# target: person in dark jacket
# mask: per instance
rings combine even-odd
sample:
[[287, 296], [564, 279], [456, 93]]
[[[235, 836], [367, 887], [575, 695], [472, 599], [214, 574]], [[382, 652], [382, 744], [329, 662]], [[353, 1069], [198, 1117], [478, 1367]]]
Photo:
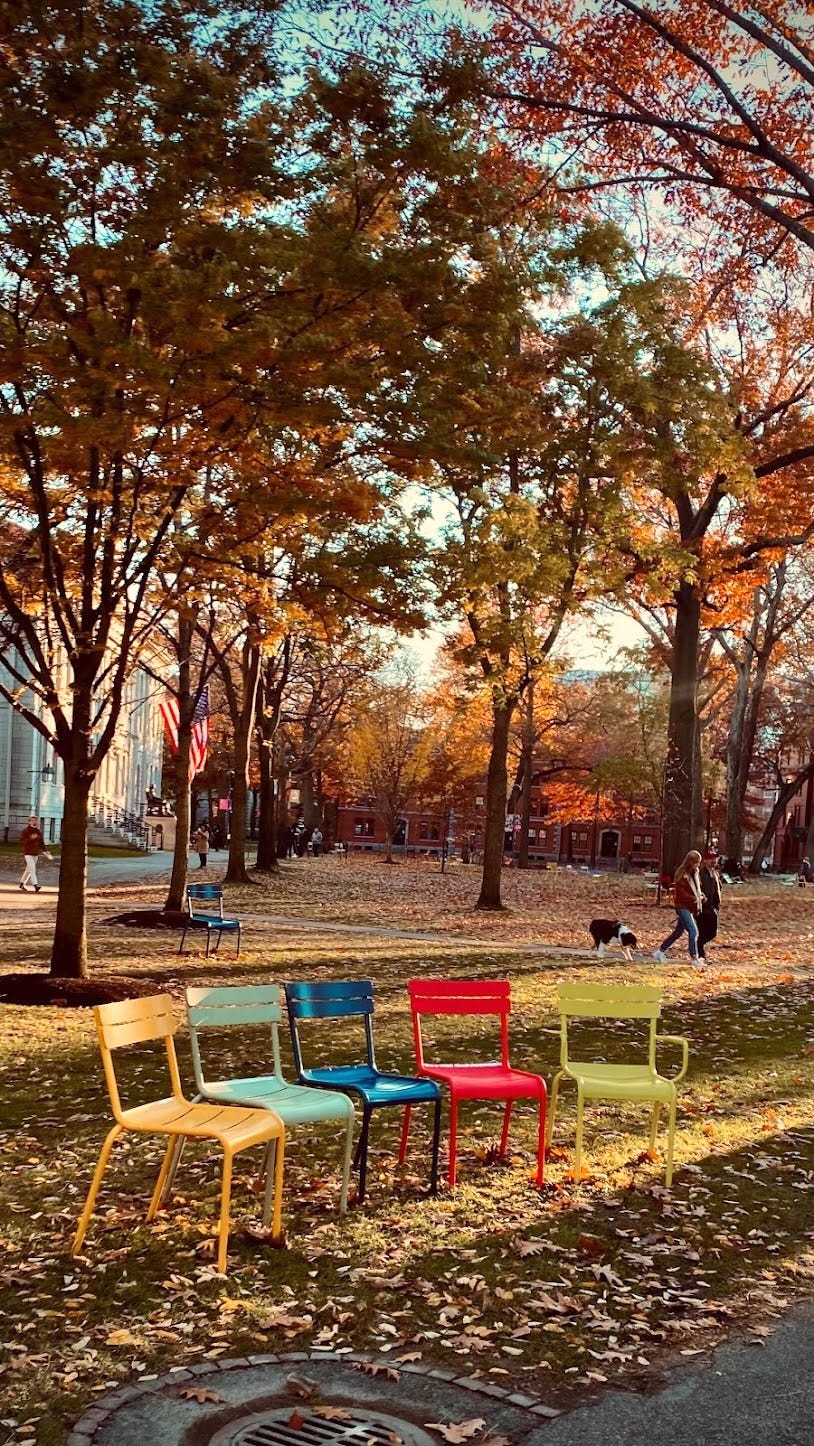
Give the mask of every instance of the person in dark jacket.
[[19, 884], [19, 890], [26, 892], [28, 883], [32, 884], [35, 892], [40, 892], [41, 888], [37, 873], [38, 860], [41, 855], [51, 860], [51, 855], [47, 851], [43, 835], [40, 829], [36, 816], [31, 815], [20, 837], [20, 845], [25, 865], [23, 874]]
[[699, 880], [702, 896], [702, 907], [697, 919], [698, 931], [698, 953], [700, 959], [706, 960], [706, 945], [717, 937], [721, 896], [721, 881], [717, 866], [717, 855], [715, 850], [707, 849], [703, 855], [701, 867], [699, 871]]

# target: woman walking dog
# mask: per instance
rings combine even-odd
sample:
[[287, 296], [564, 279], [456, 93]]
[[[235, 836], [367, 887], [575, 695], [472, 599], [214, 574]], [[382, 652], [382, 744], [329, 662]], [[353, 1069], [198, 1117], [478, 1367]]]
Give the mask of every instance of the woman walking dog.
[[654, 958], [661, 963], [667, 963], [666, 952], [686, 931], [688, 938], [688, 946], [691, 966], [698, 968], [705, 968], [705, 961], [699, 957], [697, 916], [701, 913], [703, 902], [699, 873], [701, 854], [696, 850], [690, 850], [676, 871], [673, 884], [674, 902], [677, 918], [675, 928], [654, 953]]

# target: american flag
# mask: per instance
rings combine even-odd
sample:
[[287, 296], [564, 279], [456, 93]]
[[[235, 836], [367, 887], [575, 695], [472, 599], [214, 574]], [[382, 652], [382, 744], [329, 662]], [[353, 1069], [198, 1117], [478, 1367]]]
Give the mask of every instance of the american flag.
[[[208, 735], [209, 697], [208, 685], [200, 693], [193, 716], [189, 766], [189, 781], [204, 768], [207, 756]], [[160, 703], [160, 711], [172, 751], [176, 752], [178, 748], [180, 711], [177, 697], [169, 696]]]

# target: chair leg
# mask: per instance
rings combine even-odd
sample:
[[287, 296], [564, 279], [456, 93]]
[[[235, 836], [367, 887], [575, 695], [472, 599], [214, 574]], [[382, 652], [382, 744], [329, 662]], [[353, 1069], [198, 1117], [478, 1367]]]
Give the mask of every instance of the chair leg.
[[80, 1218], [71, 1248], [71, 1255], [75, 1256], [81, 1248], [94, 1207], [103, 1176], [108, 1163], [112, 1147], [116, 1140], [123, 1132], [123, 1127], [117, 1124], [109, 1132], [103, 1144], [95, 1170], [82, 1214]]
[[177, 1171], [182, 1158], [186, 1141], [184, 1136], [176, 1136], [173, 1141], [173, 1157], [165, 1180], [161, 1204], [168, 1204], [171, 1197]]
[[235, 958], [239, 957], [240, 953], [241, 937], [241, 931], [240, 926], [238, 926], [237, 933], [236, 953]]
[[450, 1124], [448, 1180], [450, 1187], [454, 1188], [456, 1181], [457, 1122], [457, 1102], [453, 1095], [450, 1104]]
[[269, 1175], [274, 1170], [274, 1156], [276, 1141], [272, 1139], [268, 1143], [264, 1152], [264, 1156], [257, 1188], [265, 1188]]
[[577, 1185], [580, 1183], [582, 1164], [583, 1124], [583, 1116], [584, 1102], [582, 1090], [578, 1089], [576, 1128], [574, 1159], [574, 1180]]
[[232, 1154], [228, 1149], [224, 1149], [224, 1156], [219, 1229], [219, 1240], [217, 1260], [217, 1269], [220, 1274], [226, 1274], [226, 1264], [229, 1229], [232, 1170]]
[[148, 1222], [153, 1220], [160, 1206], [166, 1183], [176, 1152], [176, 1137], [172, 1136], [168, 1141], [166, 1150], [153, 1193], [146, 1217]]
[[434, 1107], [430, 1192], [433, 1196], [437, 1195], [440, 1145], [442, 1098], [438, 1097]]
[[545, 1087], [543, 1084], [540, 1095], [538, 1135], [537, 1169], [536, 1184], [540, 1188], [544, 1181], [545, 1149], [546, 1117], [546, 1094]]
[[183, 946], [185, 941], [187, 930], [185, 926], [182, 932], [182, 934], [178, 952], [180, 956], [183, 952]]
[[670, 1104], [669, 1111], [668, 1138], [666, 1161], [666, 1173], [665, 1180], [666, 1186], [670, 1188], [672, 1183], [676, 1118], [677, 1096], [674, 1090]]
[[507, 1152], [509, 1134], [513, 1105], [513, 1101], [507, 1101], [505, 1105], [500, 1147], [500, 1157], [504, 1159]]
[[360, 1205], [364, 1202], [366, 1190], [368, 1144], [371, 1110], [369, 1105], [365, 1104], [363, 1111], [362, 1127], [356, 1153], [359, 1164], [359, 1180], [358, 1201]]
[[649, 1144], [649, 1152], [651, 1156], [655, 1156], [657, 1135], [660, 1115], [660, 1103], [656, 1102], [653, 1107], [651, 1118], [651, 1124]]
[[[273, 1197], [273, 1214], [271, 1222], [271, 1232], [273, 1241], [279, 1243], [282, 1238], [282, 1200], [284, 1169], [285, 1135], [281, 1134], [275, 1142], [274, 1190]], [[268, 1225], [267, 1217], [264, 1213], [264, 1223]]]
[[353, 1143], [353, 1134], [355, 1118], [355, 1114], [352, 1109], [347, 1119], [346, 1140], [343, 1165], [342, 1183], [339, 1206], [339, 1215], [344, 1215], [347, 1209], [350, 1173], [352, 1161]]
[[398, 1158], [398, 1164], [403, 1165], [406, 1160], [411, 1120], [411, 1111], [412, 1107], [408, 1104], [405, 1108], [400, 1143]]
[[559, 1089], [560, 1083], [564, 1076], [563, 1071], [559, 1071], [555, 1075], [552, 1081], [552, 1085], [551, 1096], [547, 1113], [546, 1140], [546, 1146], [550, 1148], [552, 1140], [555, 1119], [557, 1107]]
[[276, 1138], [269, 1141], [264, 1152], [264, 1191], [263, 1222], [264, 1228], [268, 1229], [270, 1224], [276, 1186], [277, 1168], [277, 1147], [279, 1142]]

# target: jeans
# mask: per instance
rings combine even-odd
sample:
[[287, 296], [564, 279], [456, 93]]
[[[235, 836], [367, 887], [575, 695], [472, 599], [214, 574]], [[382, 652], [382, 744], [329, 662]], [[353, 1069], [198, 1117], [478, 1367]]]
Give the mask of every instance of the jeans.
[[37, 865], [38, 859], [36, 855], [24, 855], [25, 868], [22, 876], [21, 883], [23, 885], [30, 882], [36, 888], [40, 887], [37, 874]]
[[691, 961], [698, 958], [698, 929], [695, 917], [689, 909], [679, 907], [676, 911], [677, 917], [676, 926], [672, 932], [663, 942], [660, 946], [660, 952], [664, 952], [679, 939], [682, 933], [686, 932], [688, 936], [688, 945]]

